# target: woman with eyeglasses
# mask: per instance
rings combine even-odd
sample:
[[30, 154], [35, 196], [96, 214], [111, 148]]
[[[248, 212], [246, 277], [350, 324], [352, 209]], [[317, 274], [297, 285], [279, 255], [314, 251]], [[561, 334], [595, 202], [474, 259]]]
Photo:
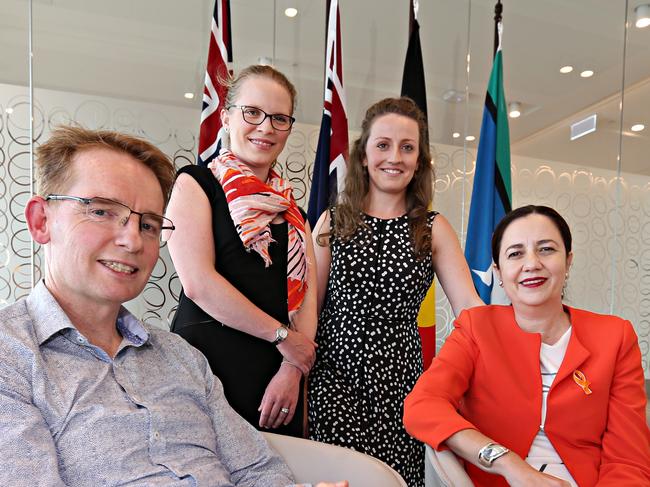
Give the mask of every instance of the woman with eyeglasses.
[[169, 250], [182, 286], [179, 305], [171, 328], [206, 355], [215, 374], [221, 380], [227, 400], [236, 411], [256, 428], [273, 428], [275, 432], [296, 436], [303, 436], [302, 376], [308, 373], [315, 359], [316, 306], [315, 295], [316, 290], [310, 229], [294, 199], [290, 184], [279, 176], [273, 167], [287, 140], [294, 121], [295, 89], [285, 76], [270, 66], [253, 65], [243, 70], [231, 81], [221, 119], [227, 135], [226, 148], [207, 168], [190, 165], [179, 170], [166, 215], [175, 222], [176, 230], [169, 240]]

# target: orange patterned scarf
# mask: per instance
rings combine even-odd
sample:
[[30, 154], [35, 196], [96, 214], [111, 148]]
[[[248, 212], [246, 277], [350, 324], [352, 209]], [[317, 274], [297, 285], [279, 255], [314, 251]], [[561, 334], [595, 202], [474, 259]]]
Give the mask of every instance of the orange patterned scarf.
[[239, 236], [247, 250], [253, 250], [261, 256], [267, 267], [272, 263], [268, 248], [273, 241], [269, 224], [280, 214], [288, 223], [288, 243], [287, 274], [288, 306], [290, 323], [294, 313], [301, 307], [307, 288], [307, 267], [305, 247], [305, 222], [292, 194], [292, 187], [271, 168], [266, 184], [259, 180], [250, 169], [229, 151], [224, 149], [208, 166], [224, 190], [231, 217], [236, 227]]

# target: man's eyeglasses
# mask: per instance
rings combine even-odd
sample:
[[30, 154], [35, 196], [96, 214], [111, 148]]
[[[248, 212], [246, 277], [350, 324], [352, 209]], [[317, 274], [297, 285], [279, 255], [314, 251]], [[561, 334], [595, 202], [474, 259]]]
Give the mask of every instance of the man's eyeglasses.
[[248, 123], [254, 125], [261, 125], [269, 117], [273, 128], [279, 131], [289, 131], [295, 121], [295, 118], [291, 116], [283, 114], [269, 114], [258, 108], [252, 106], [240, 105], [229, 105], [226, 109], [237, 108], [241, 109], [243, 119]]
[[131, 215], [135, 214], [140, 216], [140, 231], [143, 237], [158, 240], [162, 242], [166, 242], [175, 228], [172, 221], [160, 215], [149, 213], [144, 213], [138, 212], [119, 202], [109, 199], [98, 197], [88, 198], [64, 195], [51, 194], [44, 198], [48, 201], [52, 200], [59, 201], [73, 201], [79, 203], [82, 207], [86, 216], [91, 220], [100, 223], [114, 224], [117, 227], [125, 226], [129, 220]]

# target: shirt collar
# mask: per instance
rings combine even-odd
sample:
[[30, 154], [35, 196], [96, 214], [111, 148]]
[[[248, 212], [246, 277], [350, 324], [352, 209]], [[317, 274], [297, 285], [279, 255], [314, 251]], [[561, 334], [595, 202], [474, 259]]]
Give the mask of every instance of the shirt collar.
[[[41, 345], [55, 334], [67, 329], [77, 330], [54, 297], [47, 288], [42, 279], [33, 289], [27, 299], [27, 305], [33, 320], [34, 328], [39, 345]], [[121, 306], [116, 323], [117, 331], [133, 345], [138, 347], [146, 343], [149, 338], [149, 334], [141, 322], [125, 308]]]
[[134, 346], [138, 347], [146, 343], [149, 338], [149, 334], [141, 322], [132, 314], [128, 310], [122, 306], [118, 315], [116, 326], [119, 333]]

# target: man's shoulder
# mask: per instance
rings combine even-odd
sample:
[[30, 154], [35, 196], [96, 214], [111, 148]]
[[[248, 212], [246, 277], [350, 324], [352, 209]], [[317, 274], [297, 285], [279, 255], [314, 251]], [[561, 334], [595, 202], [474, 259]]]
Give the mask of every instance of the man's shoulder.
[[26, 302], [25, 298], [22, 298], [17, 301], [13, 303], [0, 308], [0, 323], [4, 324], [6, 321], [10, 321], [15, 319], [19, 319], [29, 315], [27, 308]]
[[184, 361], [190, 358], [203, 362], [204, 358], [202, 353], [191, 345], [183, 338], [179, 335], [159, 327], [143, 323], [143, 326], [149, 335], [149, 342], [151, 346], [160, 350], [167, 359], [174, 357], [180, 360]]
[[16, 384], [26, 384], [29, 380], [34, 362], [39, 353], [39, 347], [37, 335], [34, 327], [34, 323], [25, 300], [21, 300], [0, 309], [0, 389], [8, 388], [13, 389]]
[[182, 337], [170, 331], [157, 326], [141, 322], [143, 327], [149, 335], [149, 340], [158, 345], [158, 346], [185, 347], [192, 348]]
[[0, 309], [0, 346], [10, 338], [18, 339], [19, 338], [30, 340], [35, 338], [33, 327], [33, 321], [28, 309], [26, 300], [23, 298]]

